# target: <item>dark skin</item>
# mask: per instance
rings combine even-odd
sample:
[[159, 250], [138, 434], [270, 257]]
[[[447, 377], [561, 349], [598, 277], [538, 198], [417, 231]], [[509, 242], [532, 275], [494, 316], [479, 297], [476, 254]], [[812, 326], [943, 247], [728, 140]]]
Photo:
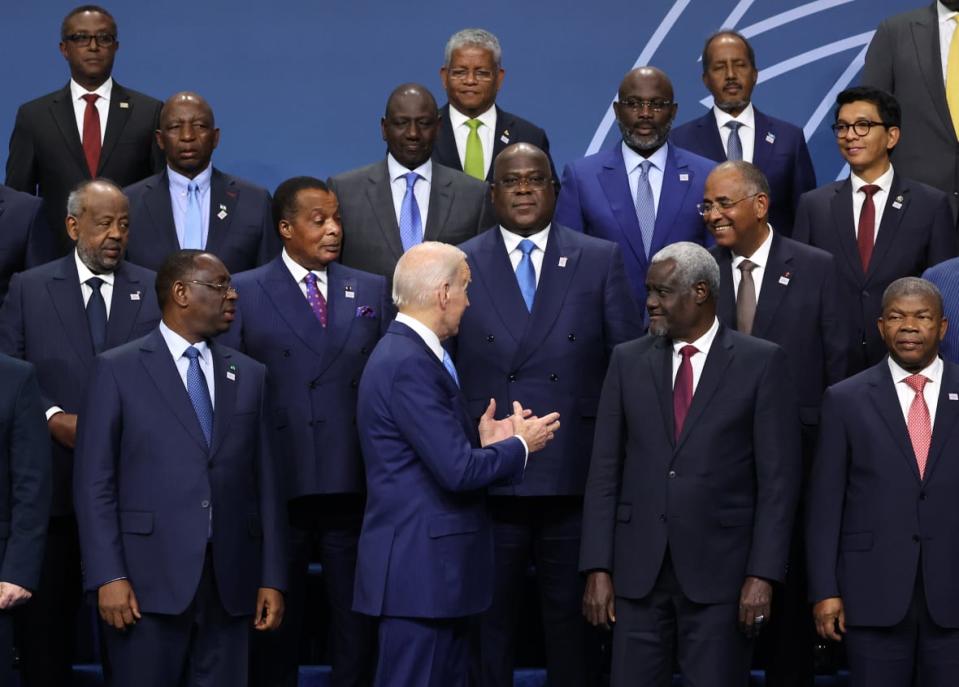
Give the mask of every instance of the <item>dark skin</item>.
[[155, 133], [157, 144], [164, 153], [169, 167], [178, 173], [192, 180], [209, 166], [213, 153], [219, 142], [220, 131], [216, 127], [212, 110], [207, 102], [197, 94], [185, 92], [176, 94], [167, 100], [161, 112], [159, 126]]
[[679, 108], [674, 102], [657, 112], [648, 106], [637, 108], [628, 107], [627, 103], [637, 100], [660, 100], [672, 102], [673, 98], [673, 89], [670, 81], [664, 72], [654, 67], [640, 67], [629, 72], [621, 83], [618, 94], [618, 101], [612, 104], [625, 144], [642, 156], [648, 158], [666, 142], [669, 131]]
[[750, 62], [747, 48], [744, 42], [736, 36], [724, 34], [712, 39], [706, 51], [708, 57], [702, 77], [704, 84], [713, 96], [717, 107], [737, 118], [748, 105], [751, 99], [751, 94], [758, 78], [758, 73], [754, 65]]
[[430, 92], [423, 86], [416, 84], [406, 84], [397, 88], [390, 97], [387, 104], [385, 116], [381, 119], [381, 130], [383, 139], [387, 144], [390, 154], [402, 165], [408, 169], [413, 170], [427, 161], [431, 155], [440, 120], [435, 100]]
[[[723, 164], [713, 170], [707, 178], [704, 190], [703, 203], [713, 207], [703, 216], [707, 228], [712, 234], [719, 245], [747, 258], [753, 255], [769, 235], [769, 226], [767, 222], [769, 199], [764, 193], [752, 194], [741, 173], [734, 168]], [[734, 206], [725, 209], [721, 208], [721, 203], [736, 202]]]
[[[493, 205], [502, 226], [509, 231], [524, 237], [537, 233], [551, 223], [556, 203], [556, 193], [548, 158], [542, 150], [530, 144], [518, 143], [507, 147], [497, 156], [494, 166], [494, 181], [491, 193]], [[504, 185], [504, 179], [508, 184], [517, 183], [511, 189]], [[534, 189], [533, 185], [544, 185]]]
[[297, 211], [293, 216], [279, 220], [278, 230], [287, 252], [296, 263], [309, 270], [322, 270], [331, 262], [337, 259], [340, 253], [343, 235], [337, 197], [331, 192], [316, 188], [299, 190], [296, 197]]
[[[116, 53], [120, 42], [116, 41], [110, 46], [100, 46], [95, 39], [87, 46], [80, 46], [68, 40], [61, 40], [59, 47], [61, 53], [68, 63], [73, 80], [90, 92], [95, 90], [110, 77]], [[82, 12], [70, 18], [66, 26], [65, 35], [83, 34], [94, 35], [101, 33], [116, 35], [117, 31], [115, 24], [110, 18], [98, 12]]]
[[[440, 77], [450, 104], [461, 113], [473, 119], [492, 107], [506, 72], [495, 63], [492, 51], [476, 46], [466, 46], [452, 51], [449, 66], [443, 66], [440, 70]], [[480, 78], [488, 76], [492, 78]]]

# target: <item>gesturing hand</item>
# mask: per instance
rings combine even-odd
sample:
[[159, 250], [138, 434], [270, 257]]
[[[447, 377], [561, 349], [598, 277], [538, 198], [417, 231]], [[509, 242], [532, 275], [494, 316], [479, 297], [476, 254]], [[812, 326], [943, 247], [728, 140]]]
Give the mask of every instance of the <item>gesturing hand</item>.
[[528, 411], [524, 409], [518, 401], [514, 401], [513, 405], [514, 413], [509, 419], [513, 426], [514, 434], [523, 438], [526, 443], [530, 453], [541, 450], [546, 444], [554, 438], [554, 434], [560, 427], [559, 412], [552, 412], [542, 417], [530, 416]]

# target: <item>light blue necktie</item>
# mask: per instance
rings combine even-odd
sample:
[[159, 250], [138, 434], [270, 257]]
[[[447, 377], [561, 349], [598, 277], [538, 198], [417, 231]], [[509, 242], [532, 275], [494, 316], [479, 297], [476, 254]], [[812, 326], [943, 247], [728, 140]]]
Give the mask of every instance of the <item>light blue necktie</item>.
[[442, 363], [458, 387], [460, 386], [458, 376], [453, 362], [448, 352], [444, 350]]
[[213, 421], [213, 407], [204, 373], [200, 367], [198, 359], [200, 351], [192, 345], [185, 350], [183, 355], [189, 359], [189, 365], [187, 373], [187, 391], [208, 446], [211, 444]]
[[203, 249], [202, 234], [202, 219], [200, 206], [198, 185], [194, 182], [188, 183], [187, 204], [182, 248], [189, 249]]
[[636, 205], [636, 212], [644, 248], [647, 257], [649, 257], [650, 249], [655, 227], [656, 215], [656, 206], [649, 179], [649, 171], [652, 164], [649, 160], [645, 160], [640, 163], [640, 174], [637, 182]]
[[420, 177], [416, 172], [410, 172], [405, 175], [407, 185], [400, 212], [400, 234], [404, 252], [423, 241], [423, 231], [419, 208], [414, 193], [414, 187], [416, 182]]
[[739, 161], [743, 160], [743, 155], [742, 142], [738, 130], [743, 125], [737, 121], [729, 121], [724, 126], [730, 129], [730, 133], [727, 143], [727, 161]]
[[536, 247], [534, 243], [528, 239], [524, 239], [517, 244], [519, 249], [523, 254], [516, 269], [516, 275], [520, 290], [526, 304], [528, 310], [532, 311], [536, 288], [535, 271], [531, 259], [530, 254]]

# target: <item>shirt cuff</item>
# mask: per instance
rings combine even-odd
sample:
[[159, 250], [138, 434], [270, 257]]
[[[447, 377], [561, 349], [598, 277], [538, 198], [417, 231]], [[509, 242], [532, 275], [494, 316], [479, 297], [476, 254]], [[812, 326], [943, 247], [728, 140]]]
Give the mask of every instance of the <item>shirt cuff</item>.
[[516, 438], [522, 443], [524, 450], [524, 472], [528, 461], [529, 451], [528, 446], [525, 440], [516, 434]]
[[46, 420], [49, 421], [54, 415], [65, 412], [61, 407], [57, 406], [53, 406], [46, 410]]

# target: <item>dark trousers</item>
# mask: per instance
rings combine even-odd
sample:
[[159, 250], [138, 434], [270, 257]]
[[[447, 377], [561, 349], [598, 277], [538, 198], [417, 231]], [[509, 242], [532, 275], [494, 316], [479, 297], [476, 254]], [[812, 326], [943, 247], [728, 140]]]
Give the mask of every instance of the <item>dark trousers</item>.
[[304, 623], [308, 613], [307, 604], [308, 567], [315, 549], [318, 553], [331, 612], [330, 625], [330, 662], [332, 666], [331, 687], [365, 687], [372, 684], [375, 663], [376, 631], [375, 619], [351, 611], [358, 539], [363, 517], [364, 496], [352, 494], [305, 496], [290, 502], [290, 570], [283, 625], [274, 633], [254, 633], [251, 655], [251, 685], [258, 687], [295, 687], [298, 683], [299, 654]]
[[82, 600], [82, 584], [80, 566], [80, 554], [76, 520], [73, 515], [50, 517], [44, 555], [38, 587], [29, 601], [14, 611], [15, 635], [21, 661], [21, 683], [23, 687], [68, 687], [73, 683], [72, 676], [78, 611]]
[[10, 611], [0, 611], [0, 685], [13, 685], [14, 676], [13, 665], [13, 619]]
[[375, 687], [468, 687], [470, 618], [444, 619], [418, 619], [383, 617], [379, 624], [379, 655], [376, 668]]
[[600, 664], [599, 638], [582, 617], [584, 580], [578, 571], [582, 510], [582, 496], [524, 497], [497, 496], [489, 499], [495, 542], [495, 585], [492, 606], [479, 617], [479, 642], [473, 658], [474, 683], [483, 687], [512, 687], [519, 613], [522, 608], [526, 574], [531, 561], [535, 566], [545, 643], [547, 675], [551, 687], [580, 687], [595, 684]]
[[696, 604], [683, 595], [668, 552], [652, 592], [640, 600], [617, 597], [615, 603], [617, 621], [613, 631], [613, 645], [611, 687], [668, 687], [672, 685], [673, 657], [677, 653], [684, 686], [689, 687], [747, 687], [749, 679], [752, 644], [738, 629], [738, 601], [724, 604]]
[[213, 558], [208, 548], [196, 594], [187, 610], [178, 615], [162, 615], [158, 613], [147, 613], [133, 626], [121, 631], [101, 624], [112, 668], [110, 687], [241, 687], [247, 683], [247, 670], [250, 626], [253, 621], [252, 616], [232, 616], [223, 608], [213, 569]]

